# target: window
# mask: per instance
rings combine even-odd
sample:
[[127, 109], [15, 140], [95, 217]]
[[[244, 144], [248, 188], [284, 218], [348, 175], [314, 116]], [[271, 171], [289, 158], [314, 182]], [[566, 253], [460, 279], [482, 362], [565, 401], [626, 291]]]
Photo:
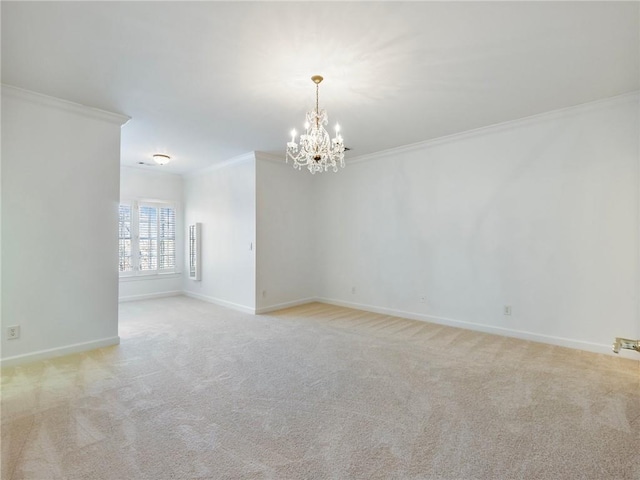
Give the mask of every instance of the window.
[[156, 203], [131, 202], [119, 204], [119, 271], [121, 276], [138, 275], [145, 275], [174, 272], [176, 263], [176, 219], [175, 208], [171, 205]]

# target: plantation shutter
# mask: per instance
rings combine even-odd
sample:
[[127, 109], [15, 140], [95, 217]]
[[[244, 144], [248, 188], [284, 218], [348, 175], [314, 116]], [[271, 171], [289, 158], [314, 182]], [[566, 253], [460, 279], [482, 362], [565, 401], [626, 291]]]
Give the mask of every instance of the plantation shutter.
[[174, 207], [168, 204], [158, 203], [139, 203], [134, 200], [131, 204], [124, 203], [120, 205], [119, 216], [119, 271], [122, 276], [133, 275], [151, 275], [161, 273], [174, 273], [176, 268], [176, 212]]
[[132, 209], [130, 204], [120, 204], [119, 209], [119, 273], [133, 272], [132, 251]]
[[175, 269], [176, 248], [176, 225], [175, 208], [163, 207], [159, 209], [159, 270], [171, 270]]
[[158, 208], [140, 204], [138, 218], [139, 228], [139, 270], [143, 272], [146, 271], [156, 271], [158, 267]]

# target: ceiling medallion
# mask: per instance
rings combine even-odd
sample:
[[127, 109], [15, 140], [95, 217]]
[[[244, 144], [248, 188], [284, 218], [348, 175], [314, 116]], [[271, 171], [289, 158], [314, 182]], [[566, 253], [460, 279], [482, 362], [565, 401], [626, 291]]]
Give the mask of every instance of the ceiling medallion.
[[328, 117], [325, 109], [319, 110], [319, 85], [324, 78], [319, 75], [314, 75], [311, 79], [316, 85], [316, 102], [315, 109], [306, 113], [305, 133], [300, 135], [300, 144], [296, 143], [295, 139], [297, 134], [295, 129], [291, 131], [292, 139], [287, 144], [286, 163], [291, 158], [294, 168], [301, 170], [304, 165], [312, 173], [327, 171], [330, 167], [334, 172], [338, 172], [338, 164], [344, 169], [344, 154], [345, 150], [343, 138], [340, 133], [340, 126], [336, 123], [335, 136], [332, 140], [324, 127], [328, 122]]

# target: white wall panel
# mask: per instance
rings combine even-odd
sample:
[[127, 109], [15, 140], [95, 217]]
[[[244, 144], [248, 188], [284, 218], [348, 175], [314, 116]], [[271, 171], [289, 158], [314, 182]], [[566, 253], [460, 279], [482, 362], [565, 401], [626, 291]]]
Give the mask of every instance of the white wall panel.
[[197, 173], [186, 177], [184, 188], [186, 225], [198, 222], [202, 223], [201, 231], [202, 245], [201, 249], [202, 271], [202, 279], [198, 282], [183, 276], [184, 291], [190, 295], [241, 310], [253, 312], [256, 306], [255, 291], [256, 193], [255, 158], [252, 153], [222, 167]]
[[[28, 92], [2, 86], [2, 357], [4, 365], [16, 360], [49, 356], [118, 342], [117, 318], [118, 298], [117, 243], [120, 155], [120, 127], [128, 118]], [[6, 341], [4, 333], [8, 325], [21, 325], [21, 338]]]
[[307, 302], [315, 296], [315, 263], [316, 259], [314, 229], [317, 208], [321, 208], [315, 193], [315, 178], [307, 170], [301, 171], [293, 169], [292, 165], [266, 157], [258, 151], [257, 156], [256, 190], [257, 200], [257, 237], [256, 304], [259, 312]]
[[[315, 201], [321, 201], [315, 232], [318, 252], [319, 297], [331, 302], [517, 336], [604, 352], [614, 336], [640, 337], [638, 313], [638, 160], [638, 95], [631, 95], [544, 115], [369, 157], [349, 164], [341, 174], [320, 177]], [[511, 316], [502, 315], [504, 304], [513, 307]]]

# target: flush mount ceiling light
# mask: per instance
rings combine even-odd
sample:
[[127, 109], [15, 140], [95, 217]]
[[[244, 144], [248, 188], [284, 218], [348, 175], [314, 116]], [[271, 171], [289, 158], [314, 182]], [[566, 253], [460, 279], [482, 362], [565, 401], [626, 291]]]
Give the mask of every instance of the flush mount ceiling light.
[[169, 163], [171, 159], [172, 158], [168, 155], [164, 154], [154, 154], [152, 157], [155, 162], [160, 165], [165, 165]]
[[319, 85], [324, 78], [319, 75], [314, 75], [311, 79], [316, 85], [316, 102], [315, 109], [306, 113], [305, 133], [300, 136], [300, 144], [296, 143], [295, 138], [297, 134], [295, 129], [291, 132], [292, 138], [287, 144], [286, 163], [291, 158], [294, 168], [300, 169], [304, 166], [312, 173], [326, 171], [331, 167], [334, 172], [338, 172], [338, 164], [344, 169], [344, 154], [345, 148], [339, 125], [335, 127], [336, 135], [332, 140], [324, 127], [328, 122], [328, 117], [325, 109], [319, 110]]

